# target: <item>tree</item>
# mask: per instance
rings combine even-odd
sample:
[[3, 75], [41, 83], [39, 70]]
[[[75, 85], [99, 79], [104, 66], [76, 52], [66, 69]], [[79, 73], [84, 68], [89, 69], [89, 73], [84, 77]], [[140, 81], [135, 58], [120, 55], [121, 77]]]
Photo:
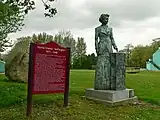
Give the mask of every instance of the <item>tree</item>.
[[127, 44], [125, 47], [124, 45], [124, 49], [123, 49], [118, 52], [124, 52], [126, 55], [126, 64], [127, 66], [131, 66], [130, 63], [130, 58], [132, 49], [133, 51], [134, 46], [130, 43], [131, 44]]
[[152, 40], [153, 42], [151, 43], [152, 51], [152, 55], [160, 46], [160, 38], [156, 38]]
[[[21, 12], [26, 13], [24, 14], [28, 14], [28, 11], [36, 9], [35, 8], [35, 4], [34, 0], [2, 0], [0, 1], [4, 4], [7, 4], [11, 6], [9, 7], [14, 7], [18, 8], [22, 10]], [[41, 0], [43, 5], [44, 5], [45, 12], [44, 13], [45, 16], [52, 17], [57, 13], [57, 9], [52, 7], [51, 4], [51, 2], [53, 2], [56, 0]]]
[[0, 39], [0, 53], [5, 51], [8, 47], [12, 47], [13, 45], [11, 40], [6, 39], [2, 39], [1, 41]]
[[89, 60], [87, 55], [83, 55], [81, 58], [80, 56], [74, 57], [73, 61], [74, 59], [73, 64], [73, 68], [76, 69], [91, 69], [90, 61]]
[[70, 31], [60, 31], [55, 35], [54, 40], [54, 41], [58, 43], [64, 47], [68, 47], [71, 48], [71, 66], [73, 63], [73, 59], [76, 53], [76, 42], [74, 38], [73, 37], [73, 36]]
[[33, 34], [32, 37], [33, 42], [37, 42], [46, 43], [54, 40], [52, 35], [48, 35], [48, 34], [44, 32], [37, 35], [35, 34]]
[[131, 44], [127, 44], [125, 47], [123, 51], [126, 53], [126, 59], [127, 63], [126, 61], [127, 66], [130, 66], [130, 61], [131, 51], [133, 50], [134, 46], [130, 43]]
[[[5, 49], [5, 47], [10, 47], [11, 45], [11, 41], [10, 41], [7, 39], [6, 39], [9, 33], [17, 32], [18, 31], [22, 29], [24, 18], [27, 13], [28, 15], [28, 11], [36, 9], [35, 8], [35, 2], [32, 0], [1, 0], [0, 3], [0, 50], [2, 53]], [[57, 12], [56, 8], [51, 7], [50, 3], [48, 2], [52, 2], [55, 0], [45, 0], [47, 1], [41, 0], [44, 5], [45, 9], [45, 11], [44, 15], [49, 17], [53, 17]]]
[[91, 55], [91, 63], [92, 65], [96, 65], [97, 61], [97, 58], [93, 52]]
[[94, 53], [90, 54], [87, 56], [88, 64], [89, 62], [88, 69], [93, 69], [93, 66], [95, 66], [97, 61], [97, 59]]
[[93, 66], [97, 65], [96, 64], [96, 57], [94, 53], [91, 54], [85, 55], [84, 54], [81, 58], [80, 56], [74, 57], [73, 66], [74, 69], [93, 69]]
[[77, 56], [82, 56], [86, 54], [86, 48], [87, 48], [86, 44], [84, 40], [84, 38], [80, 37], [78, 37], [78, 40], [76, 46], [76, 52]]
[[5, 3], [4, 0], [0, 2], [0, 49], [2, 53], [5, 49], [5, 47], [9, 47], [11, 45], [11, 41], [7, 39], [6, 39], [8, 34], [10, 33], [17, 32], [15, 31], [20, 30], [21, 26], [23, 26], [23, 22], [22, 24], [23, 18], [23, 14], [21, 14], [20, 8], [19, 8], [15, 5], [10, 4], [6, 1]]
[[146, 62], [152, 55], [152, 47], [151, 46], [147, 46], [139, 45], [135, 47], [132, 51], [130, 59], [131, 63], [131, 66], [136, 67], [145, 67], [146, 66]]
[[134, 47], [133, 48], [132, 44], [127, 44], [123, 50], [121, 50], [121, 52], [125, 52], [126, 54], [126, 56], [127, 66], [138, 67], [145, 67], [146, 65], [146, 61], [149, 61], [147, 60], [152, 59], [152, 56], [154, 52], [158, 49], [159, 46], [160, 48], [160, 38], [153, 39], [153, 42], [149, 45], [144, 46], [142, 45], [138, 45]]
[[81, 67], [79, 68], [82, 68], [83, 62], [83, 58], [86, 54], [86, 48], [87, 48], [86, 44], [84, 40], [84, 38], [80, 37], [79, 36], [77, 41], [76, 48], [76, 55], [73, 57], [77, 57], [75, 58], [80, 60], [78, 61], [81, 63], [79, 63]]

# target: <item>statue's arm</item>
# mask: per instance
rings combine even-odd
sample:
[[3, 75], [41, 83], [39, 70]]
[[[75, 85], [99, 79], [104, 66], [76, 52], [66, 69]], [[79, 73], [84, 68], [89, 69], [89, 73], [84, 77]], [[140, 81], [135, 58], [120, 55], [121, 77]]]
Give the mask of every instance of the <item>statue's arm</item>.
[[112, 44], [115, 50], [116, 49], [118, 52], [118, 49], [113, 36], [113, 31], [111, 27], [110, 31], [111, 29], [111, 35], [110, 36]]
[[95, 46], [96, 52], [98, 55], [98, 31], [96, 27], [95, 29]]

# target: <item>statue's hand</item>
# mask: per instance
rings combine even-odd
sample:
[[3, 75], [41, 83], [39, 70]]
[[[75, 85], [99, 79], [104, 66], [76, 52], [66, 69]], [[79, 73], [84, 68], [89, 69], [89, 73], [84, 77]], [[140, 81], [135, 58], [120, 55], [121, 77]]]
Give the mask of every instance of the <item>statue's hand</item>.
[[118, 52], [118, 48], [116, 46], [115, 50]]

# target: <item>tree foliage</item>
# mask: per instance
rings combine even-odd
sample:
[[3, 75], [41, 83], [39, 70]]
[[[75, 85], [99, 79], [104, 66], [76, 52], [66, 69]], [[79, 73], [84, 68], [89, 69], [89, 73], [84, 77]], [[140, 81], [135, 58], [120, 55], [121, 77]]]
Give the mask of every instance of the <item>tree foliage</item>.
[[32, 37], [32, 41], [35, 42], [46, 43], [54, 40], [53, 37], [54, 39], [53, 35], [50, 35], [44, 32], [42, 33], [37, 34], [39, 35], [33, 34]]
[[20, 30], [23, 25], [23, 22], [22, 22], [24, 18], [23, 14], [21, 12], [20, 8], [17, 6], [13, 4], [9, 3], [9, 1], [7, 1], [5, 2], [4, 0], [0, 2], [0, 49], [2, 53], [5, 49], [5, 47], [9, 47], [11, 44], [11, 40], [10, 42], [7, 38], [6, 40], [8, 34], [11, 33], [15, 32], [19, 30]]
[[[36, 9], [35, 8], [35, 4], [34, 0], [1, 0], [0, 3], [0, 52], [3, 52], [5, 49], [5, 47], [9, 47], [13, 44], [10, 43], [12, 42], [5, 38], [7, 38], [8, 34], [16, 32], [22, 29], [24, 18], [27, 13], [28, 15], [28, 11]], [[45, 10], [44, 15], [47, 17], [53, 17], [57, 12], [56, 8], [54, 8], [50, 5], [52, 1], [53, 2], [55, 1], [53, 0], [41, 0]]]
[[87, 48], [86, 44], [84, 40], [84, 38], [80, 37], [79, 36], [77, 41], [76, 48], [76, 55], [78, 56], [82, 56], [86, 54], [86, 50]]
[[92, 69], [92, 64], [93, 66], [95, 62], [92, 62], [95, 60], [95, 56], [94, 54], [90, 55], [91, 54], [87, 55], [86, 56], [86, 51], [87, 47], [86, 42], [85, 43], [84, 38], [80, 37], [77, 38], [76, 49], [76, 53], [73, 60], [73, 68], [76, 69]]
[[71, 66], [73, 62], [73, 57], [75, 56], [76, 50], [76, 41], [73, 37], [72, 33], [70, 31], [66, 31], [62, 30], [64, 31], [59, 31], [54, 37], [54, 41], [58, 43], [64, 47], [68, 47], [71, 48]]
[[[158, 49], [159, 46], [160, 48], [160, 37], [159, 39], [157, 38], [155, 39], [154, 39], [152, 43], [149, 45], [138, 45], [134, 47], [130, 45], [129, 44], [125, 46], [125, 47], [122, 51], [126, 53], [127, 56], [129, 56], [127, 59], [127, 63], [130, 63], [128, 64], [127, 65], [127, 66], [132, 67], [140, 67], [145, 68], [146, 66], [146, 61], [147, 61], [152, 58], [153, 53]], [[130, 48], [128, 47], [132, 48], [129, 51], [129, 52], [124, 51], [128, 49], [125, 48]]]
[[126, 53], [126, 65], [129, 66], [130, 66], [131, 62], [130, 64], [130, 59], [131, 51], [133, 50], [134, 46], [130, 43], [131, 44], [127, 44], [122, 51], [121, 49], [120, 52], [122, 52]]
[[93, 65], [94, 67], [96, 65], [96, 61], [97, 59], [94, 53], [91, 54], [85, 55], [84, 55], [81, 57], [74, 57], [73, 64], [72, 68], [75, 69], [94, 69]]
[[[8, 5], [12, 8], [16, 8], [14, 10], [25, 13], [25, 14], [29, 14], [27, 13], [31, 10], [34, 10], [35, 8], [35, 1], [33, 0], [1, 0], [1, 3], [7, 5]], [[41, 1], [44, 6], [45, 11], [44, 14], [45, 16], [52, 17], [57, 13], [57, 9], [52, 6], [51, 7], [51, 2], [53, 2], [56, 0], [41, 0]]]

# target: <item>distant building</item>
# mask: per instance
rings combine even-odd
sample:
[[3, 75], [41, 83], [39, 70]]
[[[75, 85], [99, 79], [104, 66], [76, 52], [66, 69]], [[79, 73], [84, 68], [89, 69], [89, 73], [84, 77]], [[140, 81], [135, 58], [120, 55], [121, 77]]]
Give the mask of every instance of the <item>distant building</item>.
[[0, 60], [0, 73], [5, 73], [5, 62]]
[[159, 70], [160, 72], [160, 46], [159, 49], [152, 55], [152, 59], [149, 59], [146, 63], [146, 69], [149, 70], [155, 71]]

